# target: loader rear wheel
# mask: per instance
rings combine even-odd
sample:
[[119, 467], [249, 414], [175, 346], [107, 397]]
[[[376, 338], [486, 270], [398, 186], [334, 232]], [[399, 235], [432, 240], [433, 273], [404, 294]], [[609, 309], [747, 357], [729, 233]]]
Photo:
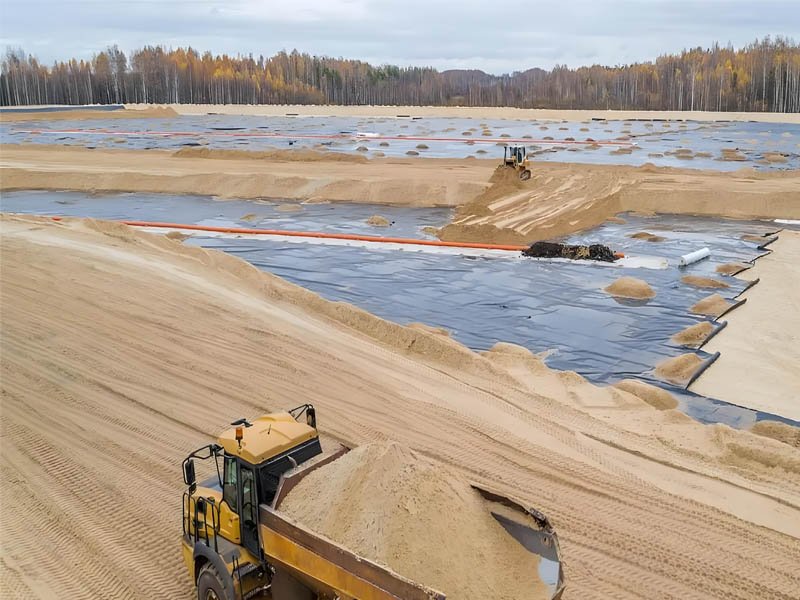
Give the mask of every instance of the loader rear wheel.
[[272, 580], [271, 591], [273, 600], [315, 600], [315, 594], [299, 581], [283, 570], [277, 570]]
[[221, 578], [215, 567], [211, 563], [207, 563], [201, 568], [197, 582], [197, 586], [198, 600], [229, 600], [224, 588]]

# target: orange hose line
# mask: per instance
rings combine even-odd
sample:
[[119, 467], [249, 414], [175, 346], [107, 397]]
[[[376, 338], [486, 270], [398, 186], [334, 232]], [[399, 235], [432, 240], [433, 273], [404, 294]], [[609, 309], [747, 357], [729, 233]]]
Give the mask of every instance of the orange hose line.
[[[332, 239], [362, 241], [376, 243], [390, 243], [412, 245], [509, 251], [521, 251], [528, 247], [524, 245], [513, 245], [459, 242], [392, 237], [383, 237], [354, 234], [294, 231], [212, 226], [163, 222], [154, 222], [134, 220], [117, 221], [130, 226], [139, 227], [166, 228], [236, 234], [299, 237], [322, 239]], [[51, 217], [58, 222], [63, 217]]]

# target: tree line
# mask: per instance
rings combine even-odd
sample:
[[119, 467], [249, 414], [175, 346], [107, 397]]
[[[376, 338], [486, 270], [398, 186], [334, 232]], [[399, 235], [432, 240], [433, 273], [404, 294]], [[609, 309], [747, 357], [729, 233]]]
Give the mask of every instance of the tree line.
[[0, 66], [0, 105], [152, 103], [265, 104], [420, 105], [507, 106], [526, 108], [800, 112], [800, 46], [790, 39], [768, 37], [738, 49], [730, 47], [695, 48], [659, 57], [654, 61], [611, 67], [597, 65], [572, 69], [562, 65], [546, 71], [538, 68], [497, 76], [474, 70], [439, 71], [425, 67], [374, 66], [362, 61], [283, 52], [270, 57], [215, 55], [190, 48], [167, 49], [161, 46], [146, 46], [127, 55], [114, 45], [89, 60], [70, 59], [46, 66], [22, 50], [8, 50]]

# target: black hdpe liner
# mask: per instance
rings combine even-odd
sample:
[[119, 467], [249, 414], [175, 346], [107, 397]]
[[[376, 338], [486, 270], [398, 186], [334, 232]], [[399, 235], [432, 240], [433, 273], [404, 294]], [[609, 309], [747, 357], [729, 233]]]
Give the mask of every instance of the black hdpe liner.
[[[669, 341], [672, 335], [705, 319], [688, 313], [689, 307], [712, 292], [680, 284], [680, 277], [687, 273], [712, 276], [730, 283], [730, 288], [715, 291], [731, 301], [748, 283], [714, 274], [715, 265], [732, 261], [746, 262], [763, 253], [755, 245], [741, 240], [743, 233], [759, 233], [768, 224], [697, 219], [639, 219], [630, 216], [627, 225], [608, 225], [569, 239], [574, 243], [606, 243], [614, 250], [623, 249], [627, 254], [658, 255], [673, 261], [682, 253], [709, 245], [712, 257], [683, 269], [649, 270], [600, 266], [581, 261], [572, 263], [538, 261], [521, 258], [485, 258], [381, 248], [364, 248], [264, 240], [219, 238], [195, 236], [184, 243], [223, 250], [333, 300], [347, 301], [384, 318], [404, 324], [419, 321], [448, 329], [454, 338], [475, 350], [486, 350], [499, 341], [516, 343], [535, 352], [552, 351], [546, 362], [552, 368], [575, 371], [595, 382], [608, 383], [631, 377], [643, 379], [677, 393], [683, 410], [699, 420], [719, 420], [736, 426], [746, 425], [765, 415], [697, 396], [654, 379], [651, 371], [660, 361], [690, 351]], [[88, 198], [84, 193], [14, 192], [3, 195], [0, 206], [4, 211], [182, 222], [199, 224], [334, 231], [422, 237], [422, 226], [441, 226], [451, 213], [443, 209], [407, 209], [346, 204], [305, 206], [302, 213], [279, 213], [275, 204], [237, 201], [216, 202], [208, 198], [145, 194], [126, 194]], [[658, 294], [650, 302], [615, 299], [602, 290], [621, 275], [645, 279]], [[627, 238], [628, 233], [668, 226], [681, 232], [657, 230], [670, 241], [658, 244]], [[377, 231], [363, 222], [375, 212], [388, 217], [395, 225]], [[703, 361], [713, 355], [698, 350]]]

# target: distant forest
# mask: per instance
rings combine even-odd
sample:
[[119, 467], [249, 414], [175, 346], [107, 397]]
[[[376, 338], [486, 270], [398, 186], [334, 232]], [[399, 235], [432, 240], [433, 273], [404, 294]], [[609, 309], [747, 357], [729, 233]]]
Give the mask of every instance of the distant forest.
[[800, 46], [789, 38], [766, 38], [739, 49], [715, 45], [709, 49], [695, 48], [647, 62], [611, 67], [597, 65], [572, 69], [562, 65], [549, 70], [535, 68], [507, 75], [490, 75], [478, 70], [439, 70], [418, 67], [376, 66], [357, 60], [313, 56], [295, 51], [268, 57], [215, 55], [182, 48], [146, 47], [127, 55], [114, 46], [88, 60], [71, 60], [47, 66], [20, 50], [9, 50], [0, 66], [0, 105], [151, 103], [267, 104], [418, 105], [505, 106], [528, 108], [800, 112]]

